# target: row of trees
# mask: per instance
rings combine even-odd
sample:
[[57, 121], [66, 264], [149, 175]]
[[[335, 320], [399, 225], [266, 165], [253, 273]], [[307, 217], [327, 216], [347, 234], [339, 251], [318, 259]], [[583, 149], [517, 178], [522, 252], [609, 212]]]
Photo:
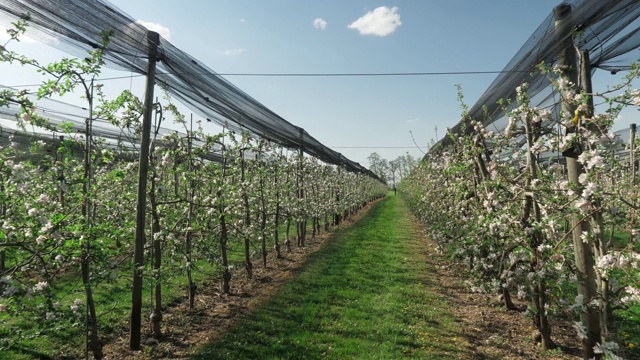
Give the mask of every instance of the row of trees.
[[[640, 106], [640, 92], [630, 86], [640, 73], [636, 65], [614, 94], [594, 94], [589, 89], [576, 87], [575, 79], [568, 77], [568, 67], [540, 68], [548, 75], [563, 100], [563, 111], [556, 117], [549, 111], [531, 106], [526, 84], [519, 86], [514, 104], [505, 107], [509, 122], [503, 132], [490, 131], [478, 121], [470, 120], [461, 135], [450, 134], [453, 145], [429, 156], [399, 185], [410, 207], [429, 230], [440, 250], [467, 267], [469, 276], [468, 285], [473, 291], [501, 294], [505, 308], [515, 310], [514, 297], [528, 301], [527, 312], [536, 330], [533, 339], [546, 349], [555, 347], [552, 329], [556, 319], [571, 319], [585, 359], [598, 358], [620, 359], [626, 345], [633, 347], [635, 341], [620, 337], [618, 321], [626, 316], [638, 316], [640, 301], [640, 241], [638, 187], [633, 163], [616, 156], [617, 143], [610, 131], [620, 111], [627, 106]], [[594, 114], [593, 99], [596, 95], [610, 106], [604, 114]], [[560, 153], [565, 157], [555, 158], [548, 155]], [[556, 130], [559, 123], [565, 129], [560, 133]], [[590, 71], [583, 67], [583, 75]]]
[[[0, 152], [0, 319], [29, 319], [47, 330], [75, 329], [79, 334], [86, 324], [87, 348], [97, 358], [102, 358], [101, 313], [96, 309], [108, 307], [108, 299], [95, 298], [96, 290], [107, 284], [127, 282], [135, 272], [153, 285], [152, 297], [144, 306], [150, 313], [150, 326], [154, 337], [162, 337], [163, 286], [179, 276], [185, 278], [189, 307], [194, 308], [197, 286], [193, 273], [211, 268], [222, 293], [231, 292], [233, 259], [231, 253], [242, 253], [241, 262], [247, 277], [253, 277], [253, 263], [258, 257], [265, 267], [270, 253], [277, 257], [297, 246], [304, 246], [307, 238], [338, 224], [370, 201], [386, 194], [386, 185], [364, 175], [351, 173], [303, 155], [301, 150], [289, 150], [267, 141], [228, 131], [213, 135], [205, 133], [199, 121], [186, 120], [168, 96], [155, 104], [149, 154], [148, 185], [142, 196], [147, 199], [141, 266], [133, 262], [139, 165], [135, 160], [142, 129], [141, 119], [145, 111], [142, 101], [127, 90], [111, 101], [97, 82], [112, 33], [105, 33], [97, 48], [84, 60], [68, 58], [45, 66], [2, 47], [2, 61], [32, 66], [47, 77], [37, 92], [38, 99], [68, 93], [79, 87], [88, 106], [84, 131], [76, 132], [72, 121], [56, 125], [40, 115], [37, 104], [26, 91], [3, 90], [0, 96], [0, 106], [20, 106], [16, 121], [18, 128]], [[0, 348], [11, 348], [19, 335], [32, 336], [21, 321], [15, 321], [6, 338], [0, 339]], [[116, 142], [92, 131], [95, 122], [108, 123], [124, 135]], [[16, 40], [26, 28], [28, 17], [15, 24], [10, 35]], [[183, 130], [161, 134], [162, 125], [168, 122]], [[29, 137], [27, 128], [38, 129], [51, 135]], [[80, 277], [82, 296], [68, 287]]]

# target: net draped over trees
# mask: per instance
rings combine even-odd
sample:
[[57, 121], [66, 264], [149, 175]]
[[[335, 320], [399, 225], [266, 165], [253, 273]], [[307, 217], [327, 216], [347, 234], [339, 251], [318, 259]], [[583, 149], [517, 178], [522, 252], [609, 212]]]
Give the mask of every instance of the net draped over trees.
[[[167, 89], [170, 94], [201, 117], [240, 132], [246, 131], [288, 148], [303, 149], [306, 153], [327, 163], [343, 166], [349, 171], [375, 176], [364, 167], [322, 144], [303, 129], [290, 123], [211, 70], [204, 64], [178, 48], [160, 36], [157, 55], [156, 83]], [[104, 55], [106, 66], [145, 75], [149, 51], [148, 32], [146, 28], [108, 2], [100, 0], [79, 1], [67, 0], [1, 0], [0, 5], [0, 23], [8, 27], [24, 14], [29, 14], [30, 36], [40, 40], [55, 38], [50, 45], [83, 58], [88, 50], [98, 48], [98, 40], [104, 32], [112, 32], [111, 41]]]
[[[527, 91], [533, 105], [541, 109], [547, 109], [557, 115], [560, 110], [560, 95], [552, 85], [550, 78], [538, 70], [541, 63], [552, 65], [558, 62], [558, 45], [569, 38], [577, 48], [588, 51], [593, 73], [598, 69], [614, 72], [629, 70], [638, 57], [636, 50], [640, 45], [640, 8], [635, 0], [617, 0], [613, 1], [591, 0], [571, 0], [563, 2], [571, 7], [571, 15], [574, 27], [573, 31], [558, 35], [553, 12], [543, 21], [496, 78], [471, 108], [463, 119], [449, 130], [454, 134], [472, 133], [471, 119], [480, 121], [488, 131], [502, 131], [508, 126], [508, 119], [506, 114], [511, 108], [508, 103], [505, 110], [501, 104], [501, 100], [516, 99], [516, 88], [525, 82], [529, 85]], [[438, 149], [452, 144], [450, 137], [446, 133], [430, 151], [434, 154]], [[546, 123], [547, 128], [553, 125]]]
[[[637, 127], [616, 132], [612, 130], [624, 108], [640, 109], [640, 90], [636, 88], [640, 74], [637, 51], [640, 44], [640, 5], [637, 1], [614, 0], [606, 1], [576, 0], [558, 4], [475, 104], [470, 107], [462, 103], [462, 119], [429, 152], [414, 172], [400, 184], [399, 191], [436, 241], [438, 249], [455, 261], [468, 277], [467, 286], [473, 292], [497, 294], [507, 310], [518, 310], [515, 297], [524, 302], [534, 329], [531, 340], [545, 349], [558, 347], [555, 331], [562, 322], [571, 323], [584, 359], [620, 359], [625, 355], [637, 358], [636, 342], [640, 320], [640, 242], [638, 192]], [[599, 92], [593, 91], [592, 76], [598, 69], [611, 72], [610, 90]]]

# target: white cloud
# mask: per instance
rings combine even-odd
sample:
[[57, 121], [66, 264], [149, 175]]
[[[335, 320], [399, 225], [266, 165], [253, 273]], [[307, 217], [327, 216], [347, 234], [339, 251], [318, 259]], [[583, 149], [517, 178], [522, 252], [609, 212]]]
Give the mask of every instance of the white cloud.
[[242, 54], [244, 51], [245, 53], [245, 49], [241, 48], [237, 48], [239, 49], [234, 49], [224, 50], [223, 53], [226, 56], [234, 56]]
[[245, 18], [241, 18], [239, 21], [241, 22], [239, 23], [245, 23], [246, 21], [246, 19]]
[[160, 36], [169, 41], [171, 36], [170, 29], [162, 25], [155, 23], [149, 22], [142, 20], [136, 20], [136, 23], [141, 25], [147, 28], [148, 30], [157, 32]]
[[368, 12], [364, 15], [347, 26], [349, 28], [358, 30], [361, 35], [365, 35], [386, 36], [392, 33], [401, 25], [400, 16], [398, 13], [398, 8], [394, 7], [390, 8], [385, 6], [382, 6]]
[[320, 18], [316, 18], [313, 22], [313, 26], [317, 29], [322, 29], [322, 30], [326, 29], [327, 23], [324, 19]]
[[404, 122], [411, 124], [412, 123], [416, 123], [420, 122], [420, 119], [418, 118], [412, 118], [414, 119], [409, 119]]

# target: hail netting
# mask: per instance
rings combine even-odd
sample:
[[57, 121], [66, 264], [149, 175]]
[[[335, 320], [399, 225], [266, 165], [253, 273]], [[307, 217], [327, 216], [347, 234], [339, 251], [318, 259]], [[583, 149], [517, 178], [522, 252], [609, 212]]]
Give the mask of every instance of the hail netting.
[[[17, 129], [15, 119], [23, 111], [18, 104], [11, 103], [4, 107], [0, 107], [0, 145], [6, 146], [12, 143], [23, 149], [27, 149], [33, 141], [41, 140], [55, 143], [59, 142], [59, 136], [71, 137], [85, 139], [86, 137], [85, 119], [88, 115], [88, 109], [78, 106], [47, 98], [37, 100], [36, 96], [32, 94], [28, 98], [35, 104], [34, 113], [46, 119], [52, 125], [59, 128], [64, 124], [68, 126], [68, 133], [53, 133], [47, 130], [34, 127], [28, 132]], [[140, 135], [135, 127], [123, 128], [113, 125], [107, 119], [94, 118], [92, 123], [93, 135], [103, 142], [103, 146], [116, 152], [116, 156], [121, 158], [134, 159], [133, 153], [139, 152]], [[214, 144], [213, 148], [207, 153], [200, 156], [207, 160], [217, 162], [222, 162], [222, 146]], [[178, 137], [185, 138], [188, 134], [161, 127], [157, 129], [159, 138], [170, 133], [177, 133]], [[197, 138], [193, 140], [193, 147], [203, 146], [204, 142]], [[0, 85], [0, 90], [16, 90], [11, 88]], [[169, 146], [168, 144], [162, 143], [154, 146]]]
[[[160, 37], [156, 75], [156, 82], [164, 85], [172, 96], [178, 99], [200, 116], [236, 131], [246, 131], [289, 148], [302, 148], [308, 154], [328, 163], [343, 166], [349, 171], [363, 173], [376, 178], [368, 169], [323, 145], [301, 128], [290, 123], [242, 91], [197, 60], [174, 46], [164, 38]], [[104, 56], [107, 66], [145, 75], [148, 54], [147, 29], [107, 1], [99, 0], [0, 0], [0, 24], [10, 27], [10, 22], [15, 21], [23, 14], [30, 14], [30, 35], [52, 46], [81, 57], [86, 56], [86, 52], [97, 46], [101, 32], [112, 30], [114, 34]]]
[[[516, 99], [516, 87], [524, 83], [529, 83], [528, 93], [531, 99], [531, 104], [540, 108], [547, 108], [557, 114], [560, 110], [559, 102], [548, 77], [535, 69], [542, 62], [550, 66], [558, 62], [558, 45], [561, 41], [556, 34], [554, 14], [552, 10], [549, 15], [525, 43], [469, 111], [468, 117], [462, 120], [451, 129], [454, 135], [461, 134], [464, 127], [467, 134], [473, 132], [469, 119], [481, 121], [488, 130], [502, 131], [507, 126], [508, 120], [503, 109], [498, 103], [501, 99]], [[640, 57], [637, 53], [633, 53], [640, 45], [640, 2], [636, 0], [571, 0], [563, 2], [572, 8], [571, 16], [575, 30], [563, 36], [572, 37], [577, 49], [589, 51], [592, 70], [601, 69], [614, 72], [630, 69], [633, 62]], [[430, 151], [430, 154], [453, 143], [446, 134]], [[548, 123], [544, 126], [554, 126]]]

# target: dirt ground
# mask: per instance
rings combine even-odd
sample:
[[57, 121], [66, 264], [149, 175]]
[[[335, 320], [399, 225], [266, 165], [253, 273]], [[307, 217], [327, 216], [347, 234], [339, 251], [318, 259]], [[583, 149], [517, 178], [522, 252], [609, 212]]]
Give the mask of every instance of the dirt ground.
[[[308, 240], [304, 248], [292, 247], [292, 253], [283, 252], [283, 258], [277, 259], [272, 255], [268, 260], [268, 265], [265, 269], [259, 260], [254, 263], [254, 277], [249, 281], [241, 268], [233, 274], [231, 296], [220, 293], [219, 281], [199, 287], [194, 310], [189, 310], [187, 300], [169, 305], [164, 314], [163, 327], [164, 337], [158, 341], [150, 337], [150, 328], [144, 336], [144, 345], [142, 351], [129, 351], [126, 331], [110, 343], [105, 345], [104, 352], [106, 359], [114, 360], [127, 359], [187, 359], [197, 347], [210, 341], [223, 333], [234, 324], [239, 315], [248, 314], [274, 293], [297, 273], [304, 270], [306, 257], [331, 240], [333, 230]], [[579, 349], [568, 345], [576, 343], [573, 330], [569, 324], [553, 323], [553, 339], [559, 346], [558, 350], [543, 352], [530, 340], [533, 330], [530, 319], [520, 312], [505, 310], [495, 297], [472, 293], [463, 286], [464, 279], [456, 271], [456, 264], [452, 264], [433, 253], [434, 245], [426, 236], [421, 226], [415, 222], [416, 232], [424, 244], [420, 254], [437, 274], [440, 289], [434, 289], [450, 298], [450, 310], [458, 320], [466, 338], [467, 350], [477, 359], [579, 359]], [[349, 226], [367, 213], [367, 208], [354, 217], [344, 222], [341, 227]], [[516, 304], [524, 308], [525, 304]]]
[[[428, 239], [422, 226], [414, 220], [416, 231], [425, 246], [422, 250], [424, 259], [428, 262], [439, 280], [440, 292], [448, 297], [451, 305], [449, 309], [461, 325], [469, 351], [474, 354], [476, 359], [581, 359], [579, 348], [575, 347], [577, 343], [575, 333], [569, 322], [558, 322], [552, 323], [552, 339], [559, 348], [545, 352], [532, 341], [534, 329], [531, 319], [521, 311], [508, 311], [496, 295], [479, 294], [470, 292], [464, 285], [463, 271], [459, 271], [458, 265], [449, 262], [441, 256], [434, 256], [435, 243]], [[514, 304], [523, 311], [526, 307], [526, 303], [513, 299]]]

